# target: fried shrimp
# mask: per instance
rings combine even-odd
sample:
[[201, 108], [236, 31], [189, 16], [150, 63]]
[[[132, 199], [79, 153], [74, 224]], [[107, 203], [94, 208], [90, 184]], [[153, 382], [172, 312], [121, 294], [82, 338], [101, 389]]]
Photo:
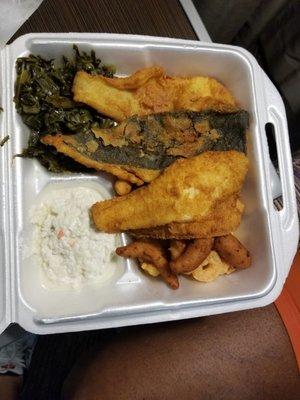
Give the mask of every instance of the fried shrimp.
[[196, 269], [207, 257], [210, 253], [213, 245], [213, 238], [204, 238], [202, 239], [197, 239], [188, 245], [185, 250], [175, 261], [171, 261], [170, 267], [173, 272], [178, 274], [183, 273], [187, 273], [192, 271]]
[[149, 241], [139, 241], [133, 242], [126, 246], [120, 247], [116, 249], [116, 254], [123, 257], [130, 258], [137, 258], [145, 262], [153, 264], [158, 270], [163, 279], [167, 282], [172, 289], [177, 289], [179, 286], [178, 278], [170, 269], [168, 261], [166, 257], [164, 249], [160, 242], [155, 240]]
[[229, 235], [218, 237], [215, 239], [214, 248], [218, 253], [223, 260], [232, 266], [236, 268], [242, 268], [240, 269], [248, 268], [251, 264], [251, 259], [249, 251], [245, 248], [241, 242], [233, 235], [229, 233]]
[[185, 241], [175, 239], [170, 241], [169, 252], [170, 252], [171, 260], [175, 260], [182, 254], [186, 247], [186, 245]]

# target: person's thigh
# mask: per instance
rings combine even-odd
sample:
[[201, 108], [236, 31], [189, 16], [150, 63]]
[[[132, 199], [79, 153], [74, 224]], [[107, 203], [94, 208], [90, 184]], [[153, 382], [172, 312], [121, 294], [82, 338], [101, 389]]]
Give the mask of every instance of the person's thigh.
[[22, 383], [22, 376], [14, 375], [1, 375], [0, 373], [0, 399], [7, 400], [15, 400], [19, 399], [19, 395]]
[[66, 382], [64, 393], [67, 400], [116, 400], [145, 400], [204, 399], [283, 400], [299, 399], [300, 383], [296, 362], [290, 342], [284, 327], [275, 307], [271, 305], [260, 309], [170, 323], [132, 328], [107, 343], [101, 351], [78, 363]]

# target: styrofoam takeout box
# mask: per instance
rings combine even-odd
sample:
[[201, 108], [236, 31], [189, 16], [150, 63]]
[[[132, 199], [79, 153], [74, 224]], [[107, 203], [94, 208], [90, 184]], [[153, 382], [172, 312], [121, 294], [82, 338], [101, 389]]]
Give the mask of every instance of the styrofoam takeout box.
[[[225, 45], [173, 39], [126, 35], [65, 33], [61, 34], [30, 34], [21, 37], [1, 52], [0, 80], [2, 84], [0, 102], [5, 111], [0, 116], [2, 137], [9, 134], [11, 140], [0, 150], [1, 176], [0, 245], [0, 332], [11, 322], [16, 322], [29, 331], [41, 334], [104, 328], [188, 318], [264, 306], [275, 300], [281, 291], [296, 251], [298, 239], [298, 224], [289, 141], [284, 105], [277, 91], [250, 53], [241, 48]], [[32, 204], [38, 201], [44, 188], [51, 189], [52, 185], [96, 185], [112, 194], [111, 183], [103, 174], [87, 175], [57, 175], [48, 173], [36, 160], [12, 158], [26, 146], [29, 132], [16, 111], [13, 102], [16, 58], [33, 53], [48, 58], [61, 59], [61, 55], [72, 56], [72, 43], [78, 44], [81, 50], [95, 49], [98, 56], [106, 63], [115, 63], [119, 75], [129, 74], [139, 68], [155, 64], [163, 66], [170, 75], [206, 75], [217, 78], [231, 90], [241, 107], [249, 111], [251, 121], [248, 148], [250, 167], [242, 196], [246, 206], [244, 218], [237, 234], [249, 249], [253, 259], [253, 267], [221, 278], [209, 284], [202, 284], [182, 277], [179, 290], [174, 291], [168, 288], [164, 282], [147, 277], [136, 268], [134, 262], [122, 260], [117, 274], [105, 284], [90, 285], [79, 291], [62, 289], [52, 290], [43, 285], [39, 267], [32, 262], [24, 261], [23, 246], [31, 232], [28, 220], [28, 212]], [[267, 121], [274, 124], [283, 194], [284, 208], [279, 212], [274, 208], [271, 190], [269, 157], [265, 128]]]

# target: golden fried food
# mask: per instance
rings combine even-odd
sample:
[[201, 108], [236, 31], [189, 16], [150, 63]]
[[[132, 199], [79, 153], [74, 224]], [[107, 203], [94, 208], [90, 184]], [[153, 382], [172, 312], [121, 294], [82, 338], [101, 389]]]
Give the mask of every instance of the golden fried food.
[[174, 239], [188, 239], [213, 237], [226, 235], [237, 229], [240, 224], [244, 207], [244, 206], [236, 194], [217, 204], [211, 211], [207, 217], [202, 219], [201, 222], [195, 221], [197, 222], [178, 223], [176, 222], [161, 226], [151, 228], [131, 230], [127, 231], [131, 236], [138, 238]]
[[170, 267], [173, 272], [177, 274], [182, 274], [191, 272], [197, 268], [207, 257], [210, 253], [212, 249], [213, 243], [213, 238], [205, 238], [201, 239], [196, 239], [189, 244], [187, 246], [184, 252], [175, 260], [170, 262]]
[[75, 134], [80, 147], [94, 158], [108, 162], [124, 164], [132, 164], [144, 168], [163, 169], [175, 161], [177, 157], [192, 157], [205, 151], [214, 150], [224, 151], [229, 150], [246, 151], [246, 130], [249, 124], [249, 114], [244, 110], [239, 110], [232, 112], [220, 112], [212, 110], [198, 112], [188, 111], [167, 112], [140, 116], [133, 116], [110, 128], [93, 128], [91, 132], [79, 133]]
[[148, 185], [126, 195], [97, 203], [92, 206], [92, 217], [96, 227], [100, 230], [110, 233], [119, 232], [134, 229], [148, 228], [176, 222], [200, 222], [209, 216], [218, 203], [233, 195], [237, 195], [240, 191], [248, 168], [248, 160], [244, 153], [233, 151], [220, 152], [215, 151], [203, 153], [193, 158], [177, 160], [167, 168], [153, 181]]
[[236, 268], [242, 268], [240, 269], [248, 268], [251, 264], [251, 259], [249, 251], [245, 248], [241, 242], [233, 235], [229, 233], [229, 235], [218, 237], [215, 240], [214, 248], [218, 253], [223, 260], [228, 263], [232, 266]]
[[120, 180], [117, 180], [114, 184], [114, 188], [117, 194], [120, 196], [126, 195], [130, 193], [132, 189], [132, 186], [128, 182]]
[[209, 150], [228, 151], [226, 150], [246, 151], [246, 130], [248, 126], [248, 113], [243, 110], [227, 113], [222, 113], [210, 110], [203, 112], [181, 111], [147, 115], [143, 117], [135, 116], [129, 118], [114, 127], [106, 128], [95, 128], [91, 130], [69, 134], [44, 135], [41, 139], [42, 143], [54, 146], [57, 151], [64, 154], [87, 167], [112, 173], [121, 179], [140, 185], [144, 182], [149, 182], [157, 177], [161, 171], [181, 157], [188, 158]]
[[164, 71], [161, 67], [154, 66], [136, 71], [133, 75], [125, 78], [108, 78], [101, 75], [91, 75], [83, 71], [78, 71], [73, 82], [73, 86], [74, 100], [80, 102], [84, 103], [94, 108], [99, 112], [112, 118], [117, 121], [121, 121], [133, 115], [143, 115], [168, 111], [183, 110], [200, 111], [206, 109], [210, 109], [231, 110], [235, 109], [235, 101], [231, 93], [220, 83], [216, 80], [212, 78], [200, 76], [192, 77], [171, 77], [165, 76]]
[[229, 274], [235, 271], [235, 269], [229, 265], [229, 264], [222, 260], [216, 251], [211, 251], [207, 258], [203, 261], [199, 267], [192, 271], [191, 276], [196, 280], [202, 282], [211, 282], [221, 275], [225, 274]]
[[151, 276], [154, 277], [156, 277], [160, 275], [160, 273], [158, 269], [152, 264], [151, 263], [141, 262], [140, 264], [140, 268]]
[[170, 244], [168, 249], [171, 257], [171, 260], [176, 260], [184, 251], [186, 247], [186, 241], [174, 239], [170, 241]]
[[116, 249], [116, 254], [123, 257], [136, 259], [137, 258], [145, 262], [153, 264], [158, 270], [163, 279], [167, 282], [172, 289], [177, 289], [179, 286], [178, 278], [170, 269], [165, 253], [165, 251], [162, 245], [159, 241], [153, 240], [149, 240], [147, 241], [136, 241], [131, 243], [126, 246], [120, 247]]
[[77, 162], [89, 168], [92, 168], [99, 171], [104, 171], [113, 174], [121, 180], [128, 181], [139, 186], [156, 178], [160, 174], [160, 170], [155, 170], [137, 167], [135, 166], [123, 164], [115, 164], [103, 162], [92, 158], [89, 154], [82, 151], [82, 143], [78, 143], [76, 135], [66, 135], [59, 134], [55, 135], [46, 135], [41, 138], [41, 143], [54, 146], [58, 151], [72, 158]]
[[123, 90], [133, 90], [141, 87], [147, 83], [151, 78], [158, 78], [164, 75], [164, 69], [159, 66], [153, 66], [137, 70], [136, 72], [129, 76], [125, 77], [121, 77], [105, 78], [105, 82], [109, 85], [115, 88]]

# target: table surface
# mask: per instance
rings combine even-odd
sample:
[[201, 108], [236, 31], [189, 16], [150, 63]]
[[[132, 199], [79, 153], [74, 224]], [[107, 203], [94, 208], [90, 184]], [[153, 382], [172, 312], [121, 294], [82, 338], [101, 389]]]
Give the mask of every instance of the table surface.
[[119, 33], [148, 35], [170, 37], [188, 39], [198, 39], [178, 0], [68, 0], [44, 0], [39, 8], [25, 23], [10, 40], [10, 42], [24, 34], [34, 32], [96, 32]]

